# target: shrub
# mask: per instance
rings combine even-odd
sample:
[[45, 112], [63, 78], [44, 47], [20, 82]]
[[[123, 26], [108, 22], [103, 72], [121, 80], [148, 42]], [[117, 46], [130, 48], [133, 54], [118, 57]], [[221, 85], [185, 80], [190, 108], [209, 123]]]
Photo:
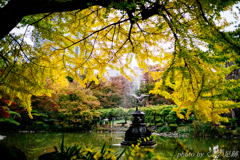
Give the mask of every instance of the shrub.
[[36, 124], [38, 125], [42, 125], [45, 124], [41, 121], [37, 121]]
[[205, 123], [198, 121], [193, 121], [192, 125], [193, 127], [193, 134], [196, 136], [203, 136], [210, 135], [212, 133], [211, 124], [209, 123]]
[[164, 122], [162, 118], [157, 118], [156, 121], [156, 123], [163, 123]]
[[176, 123], [176, 119], [170, 119], [166, 122], [168, 122], [168, 124], [175, 124]]
[[186, 131], [184, 132], [190, 134], [188, 135], [193, 135], [194, 131], [194, 128], [192, 124], [189, 124], [184, 126], [186, 127], [184, 131]]
[[50, 125], [44, 124], [43, 124], [42, 128], [45, 130], [49, 130], [50, 129]]
[[219, 128], [217, 129], [218, 131], [218, 135], [224, 135], [226, 132], [227, 131], [226, 128]]
[[184, 126], [184, 123], [182, 122], [178, 125], [180, 126]]
[[238, 120], [238, 118], [235, 118], [230, 120], [231, 126], [235, 126]]
[[240, 133], [240, 127], [236, 127], [237, 132]]
[[231, 126], [231, 122], [230, 121], [228, 122], [223, 122], [220, 124], [227, 126]]
[[176, 124], [170, 124], [169, 127], [171, 131], [177, 131], [178, 125]]
[[179, 135], [182, 135], [186, 132], [184, 130], [180, 130], [178, 131]]
[[171, 129], [167, 126], [162, 126], [164, 127], [160, 127], [159, 130], [160, 133], [165, 132], [169, 132], [170, 130]]
[[192, 123], [195, 119], [195, 117], [189, 117], [187, 121], [189, 122], [187, 123]]
[[94, 130], [97, 131], [104, 131], [104, 128], [102, 127], [98, 127]]
[[157, 127], [161, 127], [165, 125], [165, 123], [157, 123], [156, 125]]

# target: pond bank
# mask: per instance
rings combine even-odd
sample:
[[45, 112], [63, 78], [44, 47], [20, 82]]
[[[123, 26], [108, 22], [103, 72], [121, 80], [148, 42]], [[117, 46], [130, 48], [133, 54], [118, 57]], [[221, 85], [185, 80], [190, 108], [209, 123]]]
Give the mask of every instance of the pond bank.
[[[204, 137], [218, 138], [222, 138], [224, 139], [229, 138], [236, 139], [240, 139], [240, 133], [236, 130], [229, 130], [225, 133], [227, 134], [219, 135], [212, 135], [206, 136]], [[191, 135], [188, 133], [178, 134], [180, 133], [176, 131], [174, 132], [167, 132], [159, 133], [153, 132], [152, 135], [160, 136], [165, 137], [200, 137], [202, 136], [197, 136]]]

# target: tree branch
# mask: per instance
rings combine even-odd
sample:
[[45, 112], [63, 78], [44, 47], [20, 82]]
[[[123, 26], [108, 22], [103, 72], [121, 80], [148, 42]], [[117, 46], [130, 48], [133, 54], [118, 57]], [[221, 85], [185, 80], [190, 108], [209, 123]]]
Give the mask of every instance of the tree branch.
[[209, 26], [213, 27], [213, 29], [217, 31], [222, 37], [225, 41], [237, 49], [240, 50], [240, 46], [239, 46], [235, 43], [230, 41], [223, 32], [222, 32], [218, 29], [217, 28], [215, 25], [208, 21], [208, 20], [204, 13], [201, 3], [198, 1], [200, 0], [196, 0], [196, 1], [199, 6], [200, 11], [202, 16], [205, 21]]
[[[112, 2], [112, 0], [87, 0], [89, 1], [74, 0], [62, 2], [55, 0], [9, 0], [9, 1], [4, 7], [0, 9], [1, 24], [5, 24], [4, 25], [0, 25], [0, 40], [4, 37], [21, 21], [24, 16], [37, 14], [44, 13], [49, 13], [48, 15], [55, 12], [63, 12], [76, 10], [80, 11], [88, 8], [92, 6], [96, 5], [104, 7], [109, 7]], [[145, 20], [154, 15], [158, 14], [159, 12], [160, 5], [159, 4], [159, 0], [157, 0], [151, 7], [147, 8], [145, 8], [143, 4], [142, 6], [141, 15], [142, 16], [141, 20]], [[120, 0], [114, 0], [115, 3], [117, 3], [121, 4], [123, 2]], [[122, 9], [126, 11], [129, 9], [126, 7]], [[111, 5], [111, 9], [115, 7], [115, 5]], [[133, 2], [128, 2], [131, 3]], [[119, 8], [114, 8], [117, 9]]]

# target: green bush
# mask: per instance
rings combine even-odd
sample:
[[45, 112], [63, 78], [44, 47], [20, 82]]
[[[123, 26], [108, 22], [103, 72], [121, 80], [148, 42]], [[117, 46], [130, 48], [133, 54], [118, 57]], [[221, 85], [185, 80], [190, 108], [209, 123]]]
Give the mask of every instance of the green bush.
[[184, 130], [180, 130], [178, 131], [179, 135], [182, 135], [186, 132]]
[[157, 123], [156, 125], [157, 127], [161, 127], [165, 125], [165, 123]]
[[44, 130], [48, 130], [51, 129], [50, 125], [44, 124], [42, 125], [44, 126], [42, 126]]
[[189, 122], [187, 123], [192, 123], [195, 119], [195, 117], [189, 117], [187, 121]]
[[157, 118], [156, 121], [156, 123], [163, 123], [164, 122], [162, 118]]
[[169, 127], [171, 131], [177, 131], [178, 125], [176, 124], [170, 124]]
[[218, 131], [218, 135], [224, 135], [226, 132], [227, 131], [226, 128], [219, 128], [217, 129]]
[[179, 125], [180, 126], [184, 126], [184, 123], [181, 122]]
[[176, 119], [170, 119], [166, 122], [168, 122], [168, 124], [176, 124]]
[[236, 127], [237, 132], [240, 133], [240, 127]]
[[44, 122], [40, 121], [37, 121], [36, 124], [39, 125], [44, 125]]
[[227, 126], [231, 126], [231, 122], [230, 121], [228, 122], [223, 122], [220, 124]]
[[231, 126], [235, 126], [238, 120], [238, 118], [235, 118], [230, 120]]
[[97, 131], [105, 131], [105, 128], [101, 127], [98, 127], [94, 130]]
[[160, 133], [165, 132], [169, 132], [170, 130], [171, 129], [167, 126], [162, 126], [164, 127], [160, 127], [159, 130]]
[[209, 123], [204, 123], [197, 120], [198, 121], [193, 121], [192, 125], [193, 127], [193, 134], [196, 136], [202, 136], [202, 137], [207, 135], [211, 135], [212, 133], [211, 124]]

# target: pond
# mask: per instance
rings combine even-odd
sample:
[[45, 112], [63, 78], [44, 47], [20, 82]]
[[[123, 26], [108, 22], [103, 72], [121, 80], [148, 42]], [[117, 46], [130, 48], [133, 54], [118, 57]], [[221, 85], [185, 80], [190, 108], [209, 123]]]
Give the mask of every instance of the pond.
[[[219, 151], [225, 155], [227, 159], [232, 160], [239, 159], [240, 143], [240, 139], [230, 139], [208, 138], [196, 138], [188, 137], [170, 138], [157, 136], [156, 139], [157, 146], [153, 148], [155, 154], [159, 155], [163, 159], [176, 159], [185, 160], [183, 159], [191, 160], [193, 159], [198, 160], [207, 159], [211, 159], [211, 155], [215, 154], [216, 157], [220, 157], [217, 151]], [[29, 160], [37, 160], [37, 157], [45, 153], [54, 151], [53, 146], [58, 146], [61, 141], [63, 133], [14, 133], [6, 135], [8, 136], [0, 141], [0, 143], [4, 143], [8, 145], [13, 145], [22, 150], [27, 156]], [[95, 147], [93, 148], [99, 151], [105, 142], [108, 146], [112, 144], [119, 144], [124, 138], [124, 133], [64, 133], [66, 147], [75, 144], [75, 143], [82, 146]], [[114, 150], [119, 151], [123, 150], [125, 147], [113, 147]], [[142, 148], [143, 151], [146, 148]]]

